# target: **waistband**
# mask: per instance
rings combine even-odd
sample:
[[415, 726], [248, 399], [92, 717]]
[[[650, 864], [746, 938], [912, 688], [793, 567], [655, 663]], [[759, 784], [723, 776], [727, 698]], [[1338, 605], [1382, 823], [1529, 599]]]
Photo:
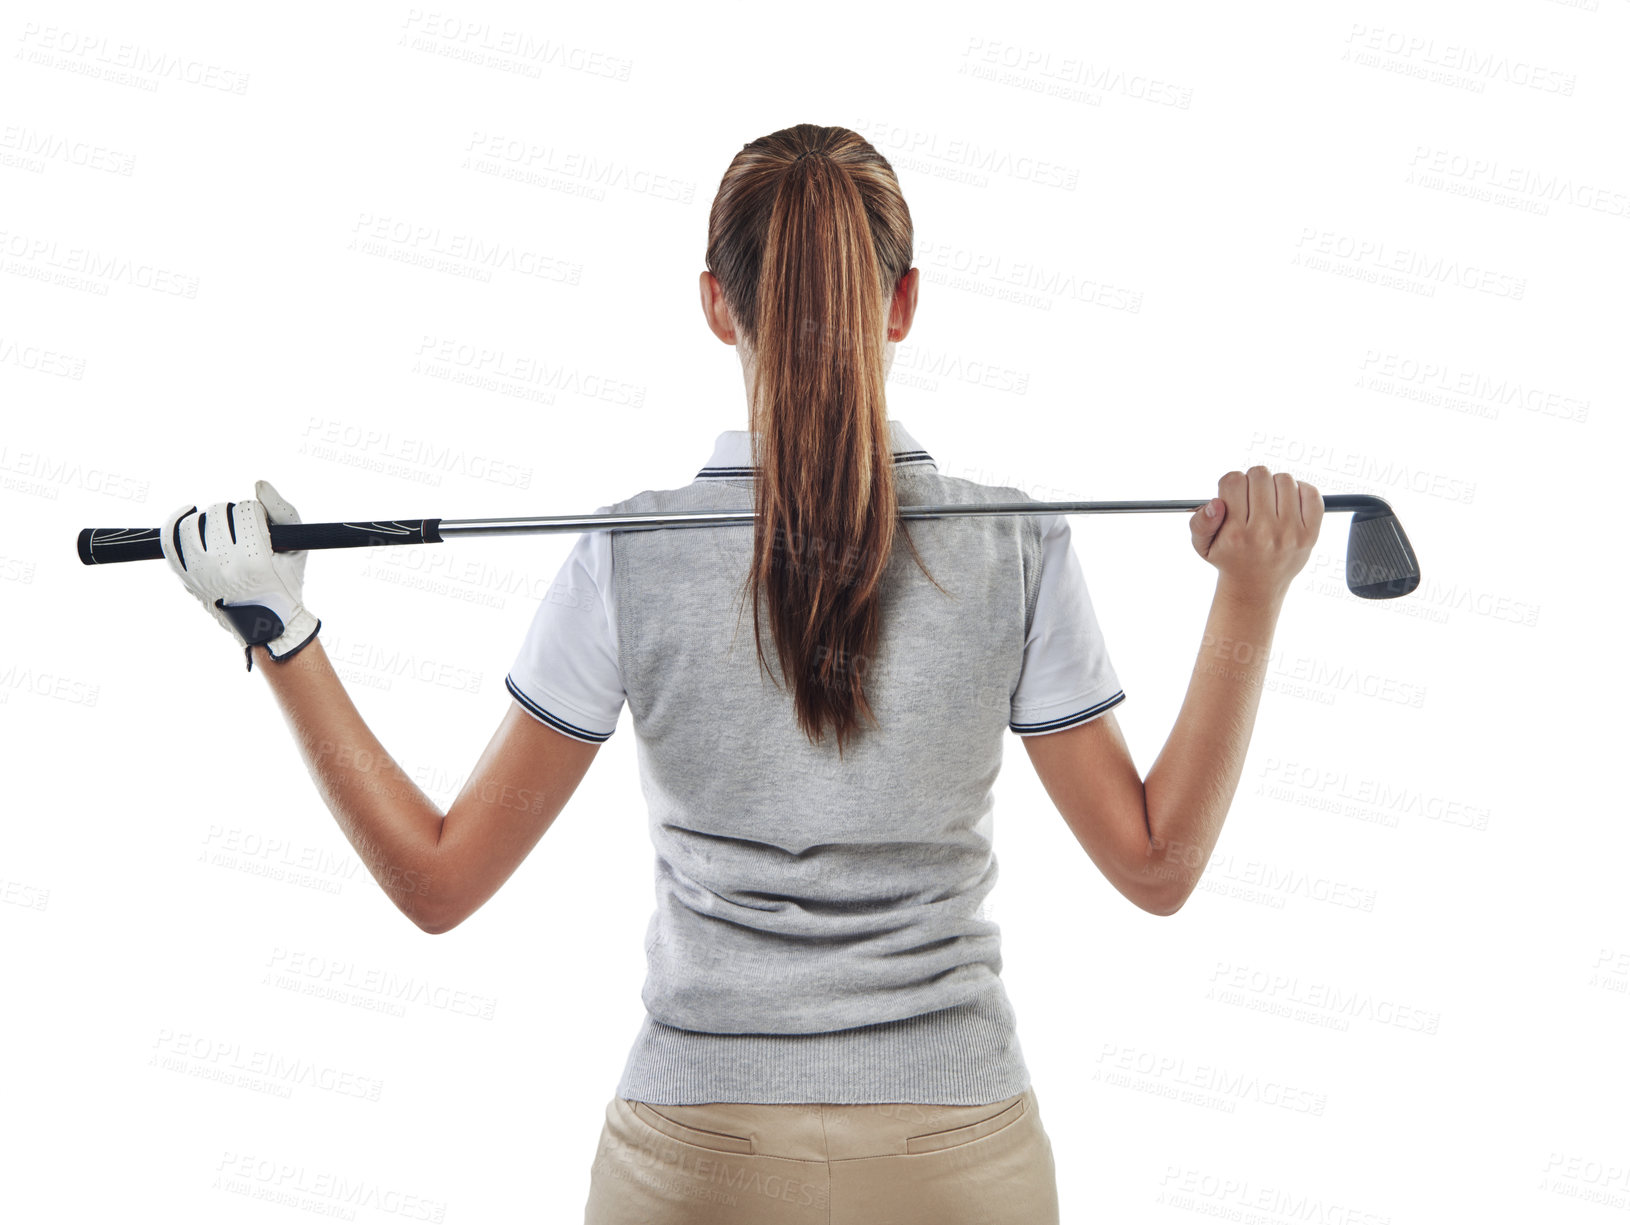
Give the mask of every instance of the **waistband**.
[[897, 1103], [986, 1106], [1028, 1090], [1031, 1080], [1018, 1037], [1015, 1013], [999, 977], [981, 993], [963, 1004], [910, 1018], [850, 1029], [808, 1034], [713, 1034], [670, 1027], [646, 1013], [616, 1089], [617, 1097], [654, 1104], [683, 1105], [719, 1102], [856, 1104]]

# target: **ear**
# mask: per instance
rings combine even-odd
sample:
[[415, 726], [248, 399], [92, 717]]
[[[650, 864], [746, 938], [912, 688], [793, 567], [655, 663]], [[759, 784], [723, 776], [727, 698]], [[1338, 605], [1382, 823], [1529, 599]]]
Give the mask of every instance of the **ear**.
[[722, 289], [717, 279], [711, 271], [703, 270], [699, 281], [702, 309], [710, 330], [724, 343], [734, 345], [737, 341], [736, 329], [728, 309]]
[[896, 342], [904, 340], [912, 325], [916, 308], [919, 277], [917, 267], [912, 267], [899, 279], [890, 303], [887, 339]]

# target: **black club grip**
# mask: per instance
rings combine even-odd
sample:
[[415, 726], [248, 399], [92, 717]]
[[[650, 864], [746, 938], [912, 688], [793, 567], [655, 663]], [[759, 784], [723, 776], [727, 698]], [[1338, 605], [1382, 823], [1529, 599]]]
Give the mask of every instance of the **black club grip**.
[[[274, 552], [408, 544], [441, 543], [438, 517], [416, 520], [282, 524], [268, 524]], [[78, 551], [81, 561], [87, 565], [163, 559], [158, 528], [85, 528], [78, 535]]]

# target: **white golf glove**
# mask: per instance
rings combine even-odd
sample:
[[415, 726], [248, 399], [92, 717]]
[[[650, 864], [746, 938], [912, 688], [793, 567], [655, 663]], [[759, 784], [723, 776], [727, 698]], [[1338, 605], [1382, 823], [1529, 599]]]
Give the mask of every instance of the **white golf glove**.
[[265, 644], [273, 659], [280, 661], [299, 651], [316, 637], [321, 622], [303, 606], [302, 590], [306, 551], [273, 552], [268, 524], [301, 523], [298, 512], [267, 481], [256, 481], [256, 498], [234, 503], [219, 502], [199, 513], [196, 504], [178, 509], [167, 518], [159, 534], [166, 562], [209, 613], [243, 645], [247, 669], [252, 669], [251, 646]]

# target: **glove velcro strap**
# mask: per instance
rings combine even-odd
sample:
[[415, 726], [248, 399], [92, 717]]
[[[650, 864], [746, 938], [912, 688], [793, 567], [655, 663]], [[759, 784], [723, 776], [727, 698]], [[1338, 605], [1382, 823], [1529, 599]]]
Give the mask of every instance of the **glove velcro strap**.
[[227, 605], [221, 600], [217, 600], [216, 605], [232, 622], [236, 630], [248, 646], [264, 644], [281, 635], [285, 629], [283, 619], [272, 609], [264, 605], [250, 603]]
[[[216, 606], [232, 623], [239, 636], [244, 640], [246, 670], [252, 670], [252, 646], [265, 644], [272, 659], [280, 662], [296, 653], [315, 638], [321, 623], [297, 606], [293, 622], [287, 626], [277, 611], [265, 605], [253, 603], [229, 605], [217, 599]], [[301, 641], [288, 647], [282, 654], [278, 654], [273, 644], [289, 630], [298, 632], [308, 623], [312, 625], [311, 632]]]

